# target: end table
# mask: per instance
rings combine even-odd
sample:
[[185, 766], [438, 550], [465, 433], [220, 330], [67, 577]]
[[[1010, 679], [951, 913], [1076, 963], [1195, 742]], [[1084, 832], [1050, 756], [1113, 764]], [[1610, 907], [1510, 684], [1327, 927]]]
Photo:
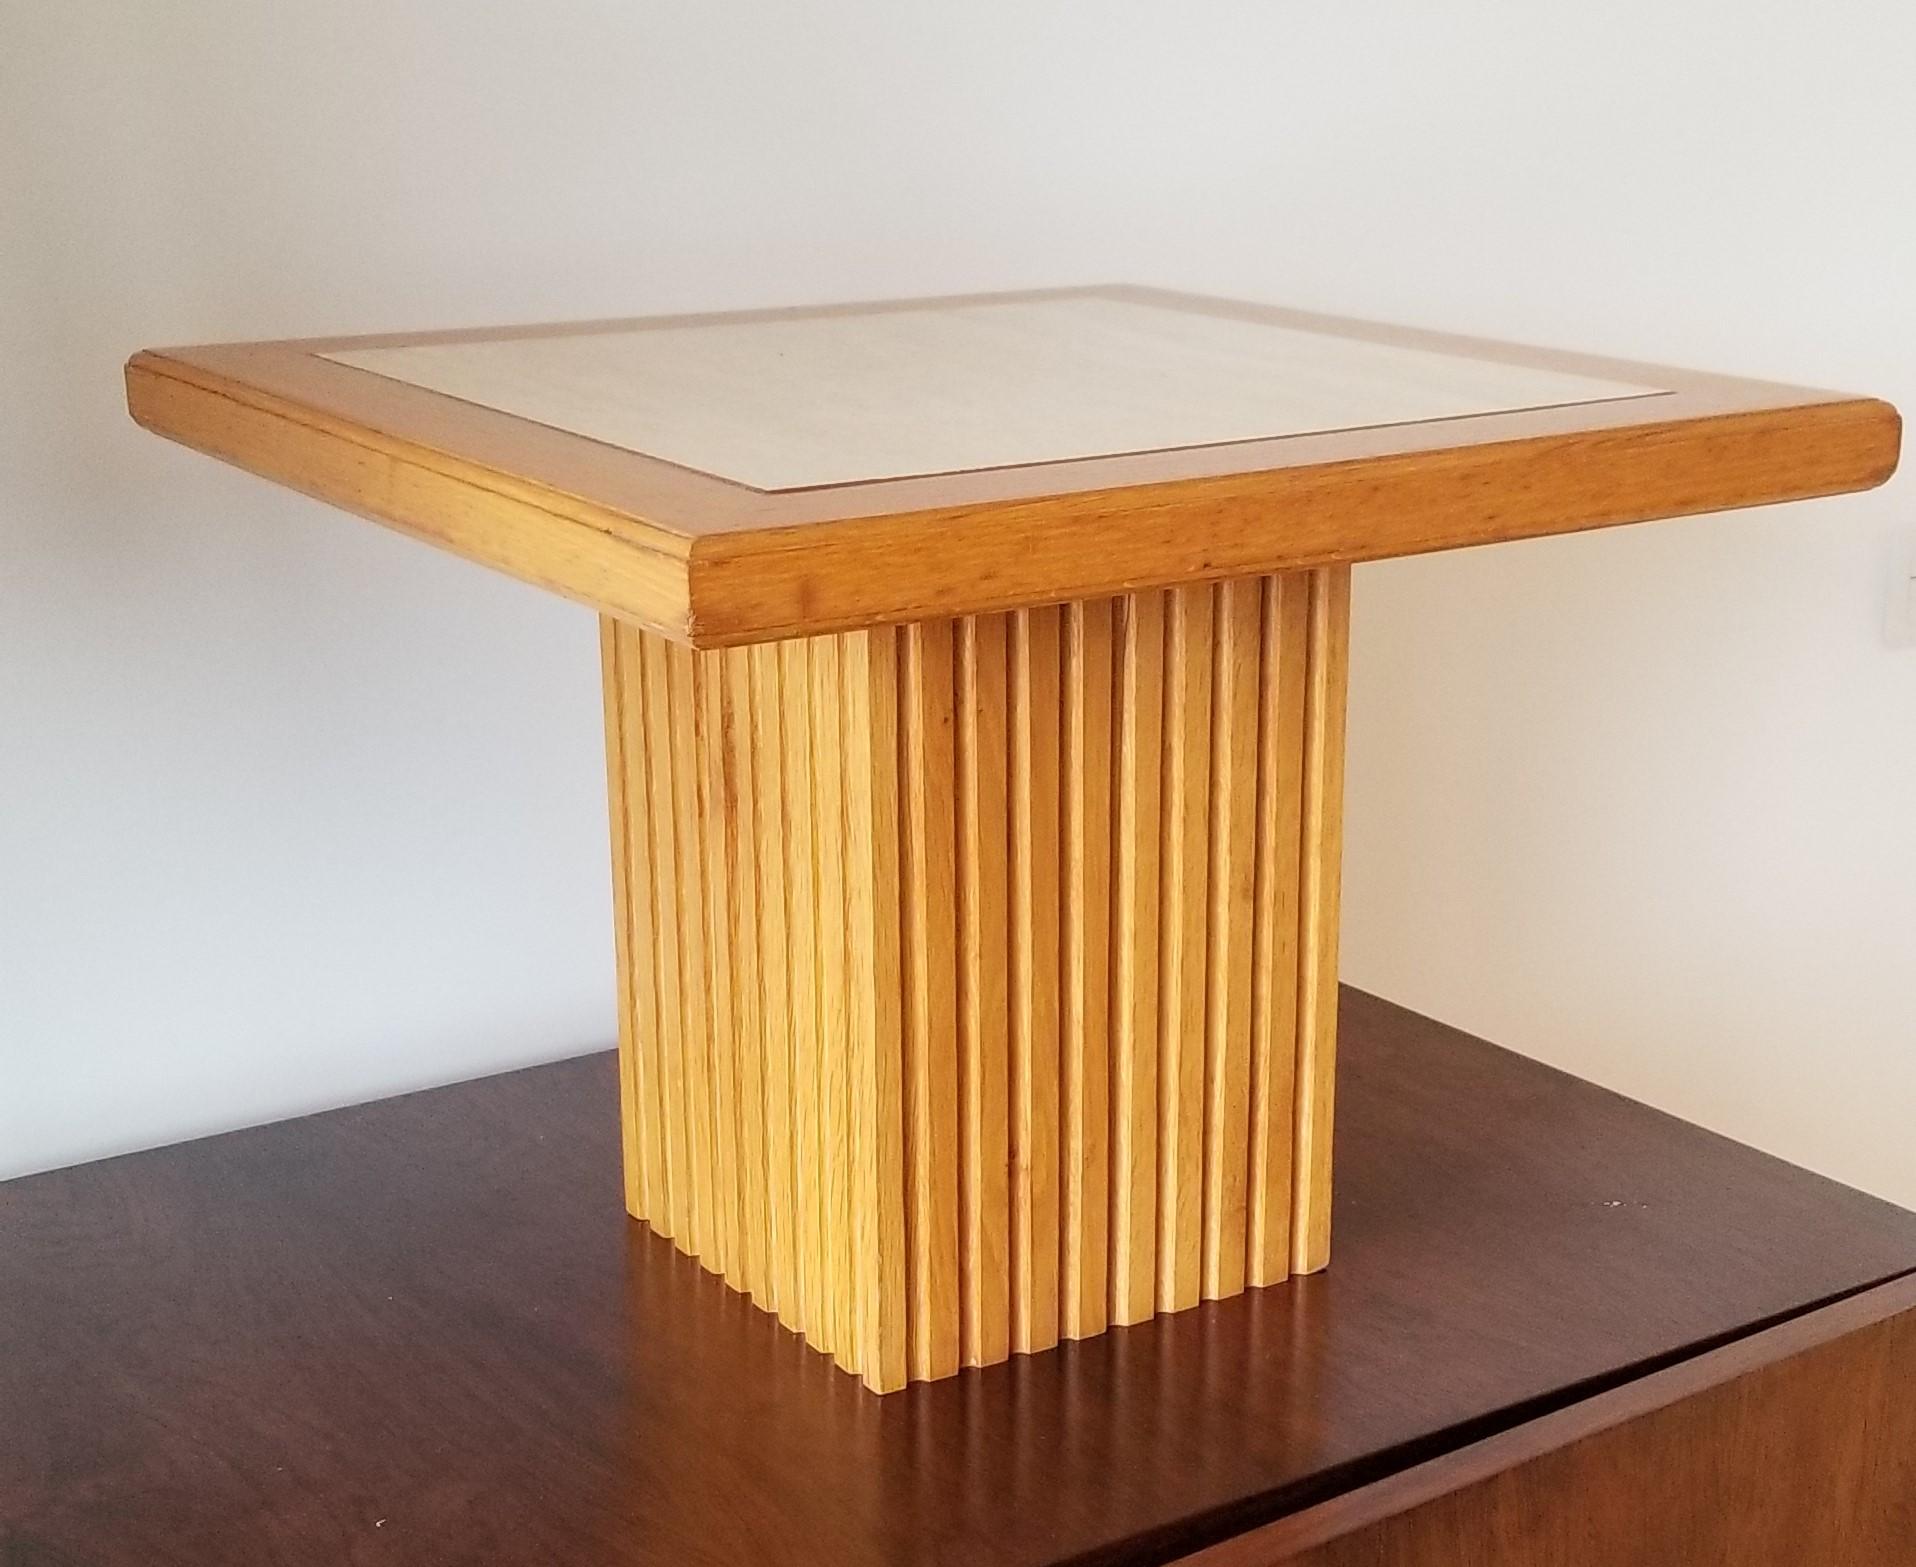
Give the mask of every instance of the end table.
[[1896, 411], [1866, 398], [1521, 348], [1137, 288], [1103, 287], [826, 308], [144, 351], [126, 367], [132, 414], [156, 432], [576, 599], [601, 613], [619, 962], [625, 1189], [628, 1209], [881, 1392], [1324, 1268], [1330, 1251], [1339, 863], [1350, 566], [1356, 561], [1856, 490], [1885, 480], [1898, 458]]

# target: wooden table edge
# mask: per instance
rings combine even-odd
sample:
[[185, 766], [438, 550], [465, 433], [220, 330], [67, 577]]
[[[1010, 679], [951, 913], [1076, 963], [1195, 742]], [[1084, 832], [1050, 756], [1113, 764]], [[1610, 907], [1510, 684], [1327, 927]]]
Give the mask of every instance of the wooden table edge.
[[684, 641], [689, 617], [687, 589], [690, 540], [646, 520], [510, 473], [357, 425], [155, 350], [133, 354], [124, 369], [129, 414], [141, 427], [249, 472], [641, 626]]
[[1582, 1399], [1175, 1559], [1177, 1567], [1274, 1567], [1555, 1454], [1844, 1339], [1916, 1313], [1916, 1270], [1870, 1284]]
[[688, 638], [695, 647], [713, 647], [1113, 595], [1117, 593], [1416, 554], [1856, 492], [1882, 485], [1898, 468], [1902, 421], [1894, 406], [1873, 397], [1831, 397], [1798, 405], [1659, 420], [1617, 428], [1554, 434], [1000, 502], [705, 535], [691, 541]]
[[[1882, 484], [1897, 466], [1901, 416], [1880, 399], [1694, 376], [1659, 397], [1598, 406], [1596, 425], [1578, 426], [1579, 410], [1552, 409], [1247, 443], [1260, 467], [1215, 472], [1216, 451], [1146, 454], [808, 492], [762, 493], [322, 360], [307, 343], [141, 351], [125, 367], [129, 411], [151, 431], [694, 647], [713, 648], [1408, 554], [1843, 493]], [[517, 435], [565, 458], [544, 475], [484, 460], [472, 429]], [[395, 433], [348, 415], [354, 377], [376, 383], [405, 415]], [[615, 504], [587, 493], [586, 475], [617, 475]]]

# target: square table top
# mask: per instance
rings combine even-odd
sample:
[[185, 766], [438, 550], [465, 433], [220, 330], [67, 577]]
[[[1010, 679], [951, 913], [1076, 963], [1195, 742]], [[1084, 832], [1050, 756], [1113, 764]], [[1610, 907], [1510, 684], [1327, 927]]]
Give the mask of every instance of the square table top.
[[1464, 339], [1146, 289], [1114, 286], [728, 314], [147, 351], [128, 364], [129, 407], [155, 431], [698, 646], [717, 645], [1413, 552], [1864, 488], [1893, 470], [1900, 432], [1896, 411], [1872, 399]]

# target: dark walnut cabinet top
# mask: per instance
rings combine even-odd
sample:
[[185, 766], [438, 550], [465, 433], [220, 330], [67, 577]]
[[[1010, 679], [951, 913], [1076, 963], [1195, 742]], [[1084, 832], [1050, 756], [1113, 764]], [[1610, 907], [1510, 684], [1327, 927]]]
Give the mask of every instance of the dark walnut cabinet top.
[[1357, 992], [1344, 993], [1336, 1259], [1327, 1273], [879, 1399], [621, 1212], [611, 1056], [592, 1057], [0, 1185], [0, 1561], [11, 1567], [634, 1564], [1155, 1562], [1173, 1559], [1916, 1269], [1916, 1217]]

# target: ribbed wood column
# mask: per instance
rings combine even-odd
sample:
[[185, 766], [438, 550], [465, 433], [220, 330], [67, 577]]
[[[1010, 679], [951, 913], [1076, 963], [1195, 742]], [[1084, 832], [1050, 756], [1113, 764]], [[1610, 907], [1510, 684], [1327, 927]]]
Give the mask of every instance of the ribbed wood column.
[[1348, 568], [1326, 569], [701, 653], [607, 619], [602, 627], [620, 973], [622, 1104], [628, 1208], [879, 1391], [936, 1378], [1322, 1267], [1328, 1261], [1340, 804], [1348, 624]]

